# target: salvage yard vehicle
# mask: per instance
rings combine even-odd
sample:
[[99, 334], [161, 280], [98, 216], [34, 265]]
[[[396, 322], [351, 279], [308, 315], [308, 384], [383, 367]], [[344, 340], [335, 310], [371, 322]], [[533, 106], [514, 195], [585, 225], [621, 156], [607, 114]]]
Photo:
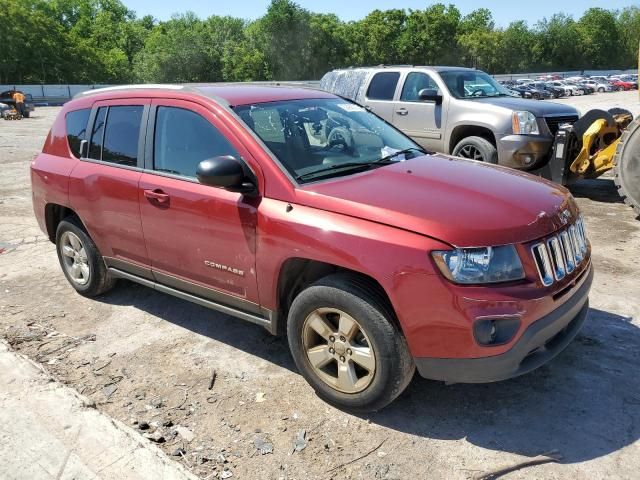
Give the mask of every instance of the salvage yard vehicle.
[[508, 169], [440, 154], [431, 155], [392, 126], [353, 102], [320, 90], [259, 86], [143, 86], [97, 89], [78, 96], [63, 107], [31, 169], [34, 212], [40, 227], [55, 244], [62, 271], [73, 288], [88, 298], [106, 293], [118, 279], [126, 279], [265, 327], [274, 335], [285, 331], [296, 366], [322, 399], [347, 410], [370, 411], [382, 408], [404, 391], [416, 368], [423, 377], [450, 382], [494, 382], [526, 373], [551, 360], [572, 341], [585, 320], [593, 274], [590, 245], [578, 207], [564, 187]]
[[[572, 123], [578, 120], [579, 115], [576, 109], [566, 105], [515, 98], [501, 85], [486, 73], [479, 70], [457, 67], [388, 66], [334, 70], [325, 74], [320, 83], [321, 88], [355, 101], [394, 125], [426, 149], [520, 169], [533, 170], [545, 164], [549, 157], [557, 128], [560, 123]], [[469, 86], [479, 84], [491, 86], [469, 90]]]
[[583, 84], [592, 88], [599, 93], [609, 92], [613, 90], [612, 85], [608, 82], [599, 81], [588, 79], [582, 82]]
[[[9, 90], [0, 93], [0, 103], [2, 103], [9, 106], [13, 109], [15, 109], [15, 102], [12, 95], [18, 90]], [[29, 118], [31, 114], [35, 109], [33, 102], [33, 97], [29, 94], [24, 94], [25, 98], [24, 107], [24, 118]]]

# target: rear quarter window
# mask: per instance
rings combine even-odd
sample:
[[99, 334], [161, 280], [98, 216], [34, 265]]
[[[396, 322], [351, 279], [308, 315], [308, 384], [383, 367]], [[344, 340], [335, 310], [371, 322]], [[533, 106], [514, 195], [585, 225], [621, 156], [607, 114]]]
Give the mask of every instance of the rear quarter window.
[[70, 150], [76, 158], [80, 158], [80, 145], [82, 141], [86, 139], [86, 132], [89, 118], [91, 111], [90, 109], [82, 109], [79, 110], [68, 112], [66, 116], [66, 126], [67, 138]]
[[400, 72], [381, 72], [375, 74], [370, 83], [367, 93], [367, 98], [371, 100], [385, 100], [389, 101], [393, 100], [397, 84], [400, 77]]

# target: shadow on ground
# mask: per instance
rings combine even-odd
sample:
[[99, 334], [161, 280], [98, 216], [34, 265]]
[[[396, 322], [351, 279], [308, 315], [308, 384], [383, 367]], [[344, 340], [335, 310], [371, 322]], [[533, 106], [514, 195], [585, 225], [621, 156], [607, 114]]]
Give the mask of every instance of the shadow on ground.
[[600, 178], [596, 179], [587, 179], [581, 180], [570, 186], [569, 189], [574, 196], [580, 198], [587, 198], [594, 201], [609, 203], [624, 203], [618, 192], [618, 191], [612, 178]]
[[581, 462], [606, 455], [634, 443], [640, 436], [640, 379], [637, 374], [640, 357], [640, 330], [630, 319], [591, 308], [585, 326], [574, 342], [552, 362], [529, 374], [509, 381], [482, 385], [446, 385], [416, 377], [406, 392], [389, 408], [370, 417], [372, 421], [393, 429], [425, 437], [440, 439], [463, 439], [479, 447], [531, 456], [557, 449], [563, 456], [563, 463]]
[[[640, 437], [640, 378], [637, 373], [640, 362], [640, 329], [628, 318], [591, 308], [585, 327], [572, 344], [552, 362], [525, 376], [499, 383], [480, 385], [445, 385], [439, 382], [428, 381], [416, 376], [406, 392], [387, 408], [367, 417], [373, 422], [394, 430], [427, 438], [449, 440], [464, 439], [479, 447], [531, 456], [557, 449], [562, 454], [564, 463], [580, 462], [607, 455], [633, 443]], [[107, 304], [132, 305], [158, 317], [196, 333], [226, 344], [294, 372], [295, 366], [290, 356], [286, 338], [274, 338], [262, 328], [128, 282], [123, 282], [118, 288], [100, 299]]]

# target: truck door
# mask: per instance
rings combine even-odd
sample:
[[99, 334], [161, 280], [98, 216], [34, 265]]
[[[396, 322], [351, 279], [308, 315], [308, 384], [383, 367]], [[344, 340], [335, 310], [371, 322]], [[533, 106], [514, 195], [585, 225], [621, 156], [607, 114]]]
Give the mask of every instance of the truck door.
[[418, 93], [424, 89], [436, 90], [442, 93], [434, 80], [427, 74], [423, 72], [409, 72], [405, 77], [399, 99], [394, 105], [394, 113], [392, 123], [399, 129], [419, 144], [428, 150], [443, 152], [443, 133], [445, 118], [442, 104], [438, 105], [432, 101], [420, 101]]
[[387, 71], [385, 70], [377, 73], [372, 77], [366, 92], [365, 101], [365, 107], [369, 110], [386, 120], [387, 122], [392, 123], [394, 106], [393, 103], [401, 74], [397, 71]]

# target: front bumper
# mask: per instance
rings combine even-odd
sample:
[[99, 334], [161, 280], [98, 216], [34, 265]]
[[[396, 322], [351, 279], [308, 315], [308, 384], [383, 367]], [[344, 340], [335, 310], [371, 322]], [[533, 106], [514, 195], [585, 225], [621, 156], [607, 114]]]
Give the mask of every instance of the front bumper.
[[513, 347], [503, 354], [479, 358], [414, 358], [418, 372], [425, 378], [453, 383], [485, 383], [503, 380], [525, 374], [539, 367], [550, 360], [564, 350], [577, 334], [585, 320], [589, 306], [588, 296], [593, 278], [593, 268], [590, 264], [589, 270], [577, 291], [564, 303], [555, 310], [531, 324], [522, 334]]
[[501, 136], [497, 140], [497, 146], [499, 163], [500, 165], [517, 169], [524, 169], [529, 170], [540, 166], [548, 161], [549, 155], [553, 142], [553, 137], [548, 137], [541, 135], [518, 135], [513, 134]]

